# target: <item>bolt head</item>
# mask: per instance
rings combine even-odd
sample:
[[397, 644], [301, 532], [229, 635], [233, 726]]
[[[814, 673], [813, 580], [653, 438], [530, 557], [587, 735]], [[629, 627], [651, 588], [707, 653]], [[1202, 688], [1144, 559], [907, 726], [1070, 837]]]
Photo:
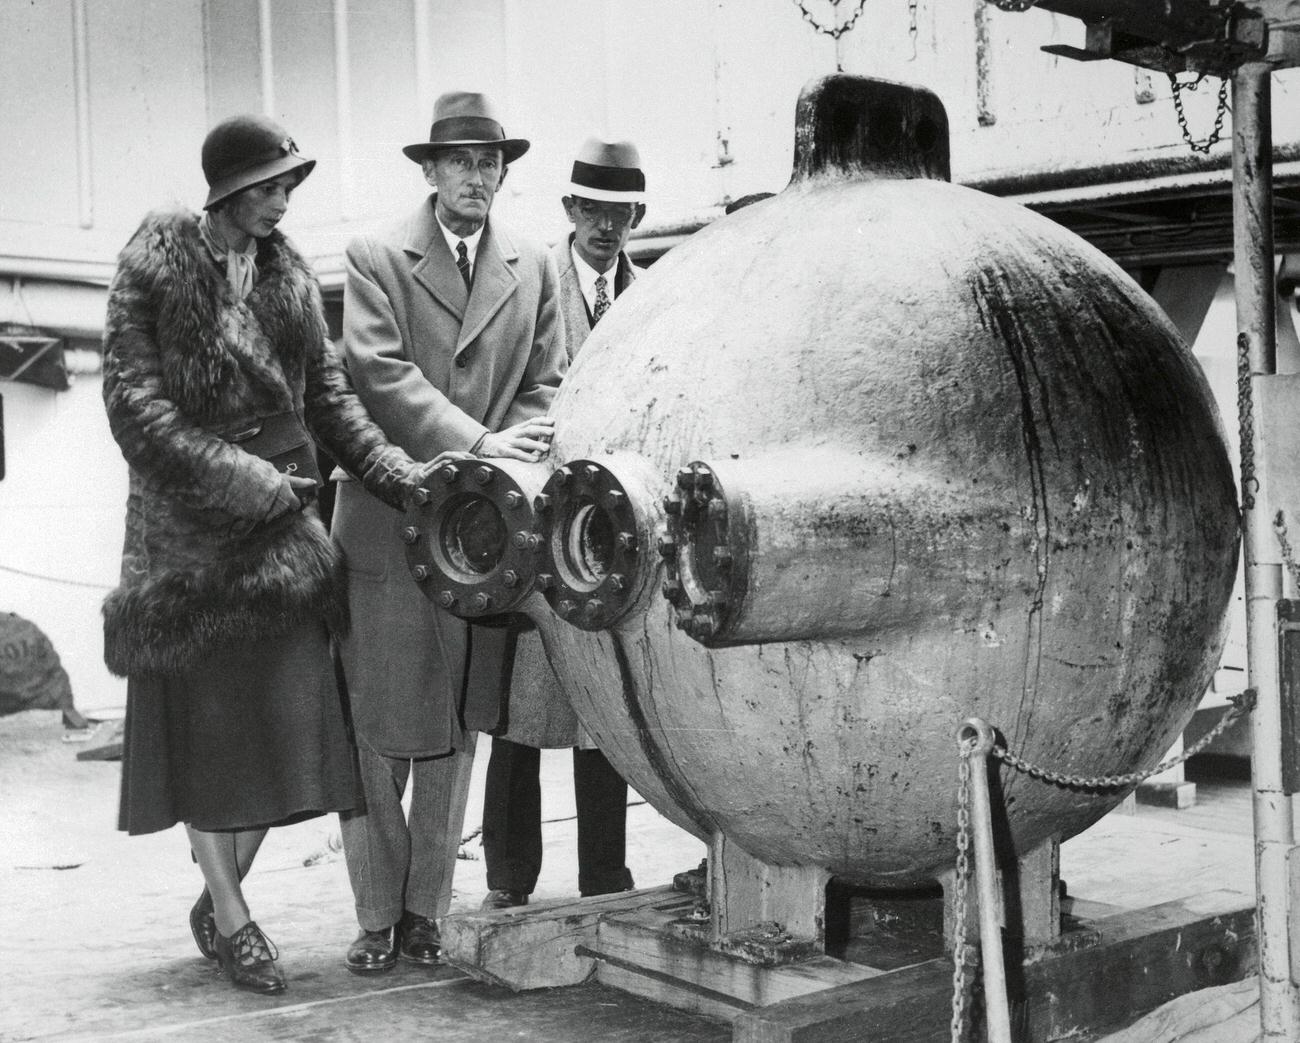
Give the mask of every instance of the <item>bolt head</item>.
[[510, 569], [506, 569], [502, 575], [502, 582], [505, 587], [509, 588], [513, 588], [517, 586], [519, 582], [519, 577], [517, 571]]
[[709, 517], [716, 521], [726, 520], [728, 510], [725, 501], [718, 499], [711, 499], [708, 501], [707, 512]]
[[618, 547], [628, 550], [634, 550], [636, 546], [636, 536], [634, 532], [622, 531], [617, 534], [616, 541]]
[[411, 571], [412, 577], [418, 582], [423, 582], [430, 578], [431, 574], [431, 570], [428, 566], [421, 564], [416, 564]]
[[557, 611], [563, 618], [573, 614], [576, 607], [574, 601], [567, 599], [562, 599], [556, 607]]
[[621, 592], [625, 590], [627, 585], [625, 577], [622, 574], [614, 573], [609, 576], [607, 581], [609, 589], [615, 592]]
[[539, 513], [543, 513], [550, 509], [552, 502], [552, 497], [544, 492], [536, 496], [533, 501], [534, 509]]
[[519, 549], [525, 549], [530, 545], [530, 533], [524, 530], [518, 530], [512, 534], [511, 539], [512, 545]]
[[676, 476], [676, 485], [684, 490], [693, 488], [695, 484], [695, 472], [692, 467], [688, 466], [679, 469]]
[[657, 542], [657, 547], [659, 555], [664, 558], [671, 558], [675, 556], [677, 549], [677, 545], [676, 541], [669, 537], [660, 537]]
[[480, 485], [485, 486], [492, 482], [494, 475], [493, 470], [486, 466], [481, 466], [475, 469], [474, 475], [475, 481]]
[[510, 509], [517, 509], [524, 503], [524, 497], [517, 491], [512, 490], [506, 493], [505, 500], [506, 506]]
[[554, 585], [554, 578], [551, 574], [545, 573], [538, 573], [535, 577], [534, 584], [535, 590], [544, 591], [550, 588]]
[[484, 592], [479, 592], [474, 595], [472, 603], [473, 607], [476, 611], [486, 611], [492, 607], [493, 601], [490, 595]]
[[555, 483], [557, 487], [562, 487], [567, 484], [573, 474], [572, 470], [567, 466], [563, 466], [556, 471], [552, 477], [551, 481]]
[[584, 607], [584, 615], [589, 619], [593, 619], [600, 614], [603, 609], [603, 604], [600, 599], [596, 598], [589, 599]]
[[675, 606], [682, 604], [685, 597], [681, 582], [675, 579], [669, 579], [664, 582], [662, 586], [662, 592], [665, 598]]
[[440, 592], [437, 599], [440, 606], [446, 609], [452, 608], [456, 602], [456, 596], [449, 590], [445, 590]]
[[420, 535], [420, 531], [417, 527], [411, 526], [403, 528], [401, 535], [404, 542], [409, 545], [417, 542]]
[[618, 490], [610, 490], [606, 495], [606, 505], [611, 509], [618, 509], [625, 503], [627, 498], [624, 493]]
[[681, 513], [682, 509], [682, 501], [674, 496], [668, 496], [663, 499], [662, 505], [665, 512], [669, 515], [677, 515]]
[[587, 481], [593, 483], [597, 481], [601, 474], [601, 468], [593, 464], [588, 464], [583, 469], [583, 474]]
[[459, 468], [454, 464], [447, 464], [440, 469], [438, 473], [440, 478], [447, 484], [453, 484], [459, 478]]

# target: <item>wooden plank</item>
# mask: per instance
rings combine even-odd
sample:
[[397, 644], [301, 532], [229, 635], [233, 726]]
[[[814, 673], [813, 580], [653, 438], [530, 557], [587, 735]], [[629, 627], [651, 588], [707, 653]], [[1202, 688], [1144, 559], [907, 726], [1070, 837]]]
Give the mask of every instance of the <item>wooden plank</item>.
[[[1111, 918], [1095, 925], [1103, 935], [1098, 944], [1021, 968], [1007, 968], [1017, 1038], [1028, 1043], [1066, 1038], [1081, 1038], [1126, 1024], [1178, 995], [1240, 979], [1254, 971], [1256, 964], [1253, 899], [1238, 892], [1219, 891]], [[741, 1014], [734, 1021], [733, 1043], [844, 1043], [866, 1039], [898, 1043], [947, 1038], [952, 986], [950, 960], [936, 960], [872, 979], [792, 999]]]
[[472, 977], [517, 991], [580, 984], [593, 974], [593, 959], [575, 954], [577, 946], [595, 946], [598, 924], [603, 916], [644, 908], [664, 908], [679, 916], [689, 912], [694, 901], [667, 886], [576, 900], [545, 902], [498, 912], [456, 914], [440, 920], [444, 960]]
[[717, 951], [708, 945], [703, 930], [696, 939], [673, 927], [670, 912], [644, 908], [602, 919], [593, 948], [598, 962], [597, 981], [683, 1009], [731, 1019], [750, 1008], [876, 976], [882, 971], [820, 955], [796, 963], [762, 966]]

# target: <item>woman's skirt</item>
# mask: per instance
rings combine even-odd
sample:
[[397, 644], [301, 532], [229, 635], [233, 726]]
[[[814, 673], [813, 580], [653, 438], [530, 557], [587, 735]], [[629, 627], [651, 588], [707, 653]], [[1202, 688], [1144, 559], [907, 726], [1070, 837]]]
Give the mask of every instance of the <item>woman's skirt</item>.
[[152, 833], [182, 822], [204, 831], [238, 830], [288, 823], [328, 812], [352, 809], [358, 802], [354, 758], [347, 735], [342, 702], [324, 625], [314, 621], [283, 635], [220, 650], [181, 675], [159, 678], [129, 678], [118, 827], [132, 834]]

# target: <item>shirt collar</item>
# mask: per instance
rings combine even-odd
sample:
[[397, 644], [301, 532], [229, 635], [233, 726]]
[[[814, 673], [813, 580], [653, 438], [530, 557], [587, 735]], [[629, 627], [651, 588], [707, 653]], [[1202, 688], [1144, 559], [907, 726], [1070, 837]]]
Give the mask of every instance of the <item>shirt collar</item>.
[[480, 226], [475, 232], [468, 236], [461, 237], [448, 228], [437, 216], [435, 211], [435, 217], [453, 258], [457, 252], [457, 244], [463, 241], [466, 246], [467, 255], [472, 269], [476, 262], [477, 251], [486, 223]]
[[599, 273], [581, 257], [571, 239], [570, 249], [580, 288], [589, 308], [594, 308], [596, 279], [603, 274], [606, 281], [606, 292], [611, 302], [617, 297], [617, 274], [621, 258], [617, 258], [607, 273]]

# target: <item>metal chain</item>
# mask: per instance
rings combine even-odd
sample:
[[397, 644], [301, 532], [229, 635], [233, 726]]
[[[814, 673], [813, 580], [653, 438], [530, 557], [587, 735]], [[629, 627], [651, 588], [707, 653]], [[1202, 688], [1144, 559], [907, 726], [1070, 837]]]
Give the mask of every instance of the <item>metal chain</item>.
[[1237, 365], [1240, 469], [1241, 475], [1241, 506], [1243, 511], [1253, 510], [1255, 505], [1254, 493], [1260, 486], [1255, 474], [1254, 457], [1254, 433], [1253, 406], [1249, 352], [1249, 339], [1245, 333], [1239, 333], [1237, 340]]
[[1035, 6], [1038, 0], [985, 0], [1001, 10], [1016, 13], [1023, 12], [1028, 10]]
[[1130, 786], [1177, 766], [1206, 747], [1237, 719], [1253, 710], [1256, 697], [1254, 689], [1249, 688], [1227, 700], [1232, 704], [1209, 732], [1183, 751], [1148, 770], [1120, 775], [1087, 777], [1054, 772], [1029, 763], [1001, 746], [995, 745], [991, 752], [993, 756], [1017, 770], [1036, 778], [1071, 789], [1115, 789]]
[[908, 30], [911, 47], [911, 60], [915, 61], [918, 55], [918, 40], [919, 28], [918, 24], [919, 0], [908, 0], [909, 26]]
[[[851, 31], [863, 12], [866, 0], [858, 0], [856, 8], [852, 16], [838, 26], [828, 26], [821, 24], [806, 6], [803, 0], [792, 0], [799, 9], [804, 20], [817, 31], [829, 36], [834, 40], [838, 40], [841, 35]], [[841, 0], [828, 0], [832, 8], [838, 9]]]
[[1192, 137], [1185, 114], [1181, 95], [1183, 91], [1196, 91], [1204, 79], [1204, 73], [1193, 82], [1179, 82], [1174, 73], [1168, 73], [1176, 115], [1184, 141], [1192, 151], [1208, 155], [1211, 148], [1220, 141], [1227, 105], [1229, 83], [1227, 79], [1222, 79], [1219, 86], [1215, 119], [1213, 129], [1208, 137], [1199, 142]]
[[967, 897], [970, 873], [969, 851], [970, 847], [969, 809], [970, 800], [971, 756], [976, 746], [976, 740], [972, 738], [962, 743], [959, 756], [958, 777], [958, 813], [957, 850], [953, 902], [954, 931], [953, 936], [953, 984], [951, 1030], [951, 1043], [961, 1043], [964, 1031], [966, 995], [965, 971], [967, 912]]
[[[951, 1043], [961, 1043], [965, 1025], [967, 900], [970, 872], [970, 798], [971, 758], [977, 742], [973, 737], [960, 744], [958, 769], [957, 852], [954, 875], [953, 914], [953, 975], [952, 1014], [950, 1026]], [[1135, 784], [1174, 767], [1200, 752], [1240, 717], [1250, 712], [1256, 703], [1256, 692], [1252, 687], [1228, 698], [1231, 705], [1211, 730], [1190, 747], [1148, 770], [1121, 775], [1088, 777], [1055, 772], [1033, 765], [998, 745], [993, 746], [992, 755], [1015, 769], [1048, 782], [1074, 789], [1115, 789]], [[1275, 526], [1289, 566], [1294, 569], [1284, 523], [1280, 514]]]
[[1288, 532], [1283, 511], [1279, 510], [1274, 519], [1273, 526], [1281, 551], [1284, 564], [1296, 590], [1300, 592], [1300, 565], [1296, 562], [1288, 536]]

